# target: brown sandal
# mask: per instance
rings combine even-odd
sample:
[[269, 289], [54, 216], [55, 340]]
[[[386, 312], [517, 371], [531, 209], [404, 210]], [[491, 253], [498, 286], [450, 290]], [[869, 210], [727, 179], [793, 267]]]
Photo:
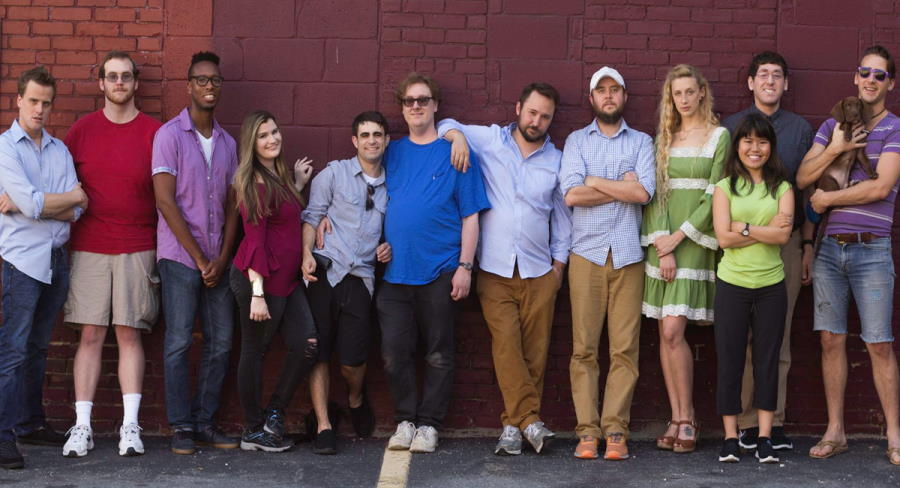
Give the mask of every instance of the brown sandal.
[[896, 454], [900, 455], [900, 447], [889, 447], [886, 452], [887, 455], [890, 463], [893, 465], [897, 465], [900, 466], [900, 462], [895, 462], [893, 458], [894, 455]]
[[680, 453], [688, 453], [694, 451], [699, 440], [699, 427], [696, 421], [685, 420], [678, 423], [681, 425], [690, 425], [694, 430], [694, 439], [685, 439], [680, 437], [681, 429], [679, 429], [673, 444], [673, 452]]
[[670, 426], [676, 426], [676, 436], [666, 436], [665, 432], [660, 436], [656, 438], [656, 445], [658, 449], [665, 450], [673, 450], [675, 440], [678, 432], [678, 428], [682, 422], [672, 420], [674, 421], [667, 422], [666, 428], [667, 432]]

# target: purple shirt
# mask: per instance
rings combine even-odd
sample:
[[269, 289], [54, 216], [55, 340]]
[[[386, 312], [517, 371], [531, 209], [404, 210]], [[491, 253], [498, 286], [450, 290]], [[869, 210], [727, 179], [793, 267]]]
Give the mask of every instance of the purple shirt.
[[[832, 211], [825, 234], [869, 232], [881, 237], [890, 237], [893, 218], [895, 201], [898, 189], [898, 179], [887, 198], [866, 204], [835, 207]], [[865, 149], [874, 169], [876, 168], [881, 155], [885, 153], [900, 153], [900, 118], [889, 112], [877, 125], [867, 137]], [[827, 146], [830, 141], [836, 122], [833, 118], [829, 118], [820, 126], [813, 142]], [[858, 165], [854, 165], [849, 180], [858, 182], [868, 179], [867, 175]]]
[[[213, 120], [213, 148], [211, 162], [208, 166], [187, 108], [174, 118], [165, 123], [156, 134], [153, 143], [152, 174], [169, 173], [176, 177], [175, 201], [194, 238], [207, 258], [213, 260], [220, 254], [223, 237], [227, 192], [237, 168], [236, 142], [217, 122]], [[160, 212], [157, 229], [157, 259], [170, 259], [197, 270], [195, 262], [177, 240]]]

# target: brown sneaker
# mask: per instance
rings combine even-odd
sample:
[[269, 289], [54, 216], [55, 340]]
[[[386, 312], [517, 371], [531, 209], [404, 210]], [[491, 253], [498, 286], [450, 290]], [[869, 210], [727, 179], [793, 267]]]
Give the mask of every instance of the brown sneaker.
[[598, 456], [598, 440], [596, 437], [589, 435], [584, 435], [580, 437], [580, 441], [575, 450], [574, 455], [576, 458], [583, 459], [596, 459]]
[[629, 455], [625, 435], [622, 433], [613, 433], [606, 437], [606, 449], [604, 459], [609, 460], [623, 460], [628, 459]]

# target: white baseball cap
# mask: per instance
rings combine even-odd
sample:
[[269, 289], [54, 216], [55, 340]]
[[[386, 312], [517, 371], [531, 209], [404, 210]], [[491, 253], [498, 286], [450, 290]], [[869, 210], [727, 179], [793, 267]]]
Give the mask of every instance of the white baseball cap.
[[620, 73], [616, 69], [606, 66], [604, 66], [598, 70], [592, 75], [589, 87], [589, 95], [596, 86], [599, 81], [606, 77], [611, 78], [624, 88], [626, 88], [624, 80]]

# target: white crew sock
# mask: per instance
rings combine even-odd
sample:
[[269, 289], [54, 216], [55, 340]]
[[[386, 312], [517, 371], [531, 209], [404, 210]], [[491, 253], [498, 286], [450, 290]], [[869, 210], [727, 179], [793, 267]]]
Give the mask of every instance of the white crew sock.
[[138, 425], [138, 412], [142, 395], [139, 393], [131, 393], [129, 394], [123, 394], [123, 404], [124, 410], [123, 425], [127, 425], [133, 423]]
[[85, 425], [89, 427], [91, 426], [91, 414], [93, 402], [89, 401], [75, 401], [76, 420], [75, 425]]

